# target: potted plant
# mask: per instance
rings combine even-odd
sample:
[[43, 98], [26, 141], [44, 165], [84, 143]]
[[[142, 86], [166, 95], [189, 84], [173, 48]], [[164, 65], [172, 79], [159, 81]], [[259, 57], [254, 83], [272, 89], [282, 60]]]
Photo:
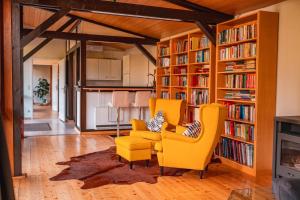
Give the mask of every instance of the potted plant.
[[39, 101], [43, 103], [41, 104], [47, 104], [47, 99], [46, 97], [49, 93], [49, 87], [50, 85], [46, 79], [43, 79], [39, 78], [37, 86], [35, 86], [35, 91], [33, 91], [33, 94], [41, 100]]

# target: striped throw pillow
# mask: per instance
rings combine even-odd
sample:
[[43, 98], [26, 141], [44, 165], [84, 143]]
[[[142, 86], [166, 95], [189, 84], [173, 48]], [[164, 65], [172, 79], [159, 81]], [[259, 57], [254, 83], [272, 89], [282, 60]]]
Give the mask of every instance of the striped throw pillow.
[[158, 111], [155, 116], [151, 119], [150, 120], [149, 122], [146, 122], [147, 128], [152, 132], [160, 132], [163, 124], [165, 121], [163, 114], [163, 112], [159, 111]]
[[201, 123], [199, 121], [195, 121], [190, 125], [189, 125], [187, 129], [183, 132], [183, 135], [189, 137], [196, 138], [200, 135], [201, 129]]

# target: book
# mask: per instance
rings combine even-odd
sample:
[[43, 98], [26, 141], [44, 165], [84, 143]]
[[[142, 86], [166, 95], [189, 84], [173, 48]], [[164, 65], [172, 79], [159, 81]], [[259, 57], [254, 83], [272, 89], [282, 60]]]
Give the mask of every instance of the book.
[[253, 167], [254, 150], [254, 146], [250, 144], [248, 144], [241, 142], [229, 139], [230, 138], [222, 138], [221, 142], [221, 146], [220, 151], [222, 152], [218, 152], [224, 157], [237, 162], [244, 165], [251, 167]]
[[228, 88], [255, 88], [256, 86], [256, 75], [254, 74], [230, 74], [225, 76], [225, 87]]
[[236, 59], [253, 57], [256, 56], [256, 43], [246, 43], [242, 44], [236, 45], [230, 47], [222, 48], [220, 49], [219, 54], [219, 59], [222, 60]]
[[201, 87], [205, 88], [208, 87], [209, 77], [204, 75], [195, 75], [191, 76], [191, 87]]
[[185, 76], [177, 76], [176, 78], [177, 82], [177, 86], [185, 86], [183, 87], [187, 86], [187, 77]]
[[186, 93], [184, 92], [176, 92], [175, 97], [175, 99], [179, 99], [186, 100]]
[[224, 97], [225, 99], [236, 100], [242, 100], [251, 101], [255, 101], [255, 91], [226, 91]]
[[158, 50], [160, 50], [159, 55], [162, 56], [166, 56], [170, 55], [170, 47], [162, 47]]
[[170, 58], [161, 58], [159, 59], [160, 63], [160, 66], [163, 67], [169, 67], [170, 65]]
[[225, 63], [225, 71], [229, 72], [232, 71], [232, 72], [236, 71], [251, 70], [255, 70], [256, 68], [256, 61], [254, 60], [249, 60], [245, 61], [229, 62]]
[[248, 141], [254, 141], [254, 127], [253, 125], [245, 124], [240, 123], [231, 121], [225, 121], [225, 130], [224, 134], [229, 136], [241, 138]]
[[188, 55], [184, 54], [186, 55], [182, 55], [176, 56], [176, 65], [185, 64], [189, 63], [188, 62]]
[[162, 86], [169, 86], [170, 84], [170, 77], [162, 77]]
[[217, 37], [218, 43], [219, 44], [226, 44], [241, 41], [245, 40], [254, 39], [257, 37], [257, 27], [256, 23], [252, 23], [254, 24], [243, 25], [229, 29], [224, 30], [219, 33]]
[[208, 50], [199, 50], [201, 51], [197, 51], [195, 55], [195, 62], [198, 63], [205, 62], [209, 62], [210, 58], [210, 51]]
[[176, 52], [174, 53], [180, 53], [188, 51], [188, 39], [183, 39], [185, 40], [180, 40], [176, 41], [175, 46], [175, 50]]
[[195, 50], [204, 48], [208, 48], [209, 46], [209, 40], [206, 36], [198, 37], [194, 36], [190, 38], [190, 50]]
[[162, 92], [161, 93], [161, 98], [165, 99], [169, 99], [169, 92], [164, 91]]
[[192, 92], [191, 97], [190, 104], [194, 105], [207, 104], [209, 100], [208, 95], [208, 90], [204, 89], [206, 90], [200, 89], [193, 89]]
[[253, 123], [255, 122], [255, 116], [256, 110], [254, 105], [248, 105], [236, 104], [228, 102], [226, 102], [224, 103], [228, 110], [228, 119], [238, 120], [245, 121]]

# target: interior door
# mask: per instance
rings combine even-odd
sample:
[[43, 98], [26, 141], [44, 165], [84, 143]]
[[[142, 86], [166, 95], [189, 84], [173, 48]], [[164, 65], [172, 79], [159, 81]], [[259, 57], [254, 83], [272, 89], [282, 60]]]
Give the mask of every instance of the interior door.
[[67, 60], [63, 59], [59, 62], [59, 119], [63, 121], [66, 121], [66, 86], [66, 61]]
[[54, 111], [58, 111], [58, 64], [53, 64], [52, 67], [52, 89], [51, 87], [52, 91], [52, 110]]

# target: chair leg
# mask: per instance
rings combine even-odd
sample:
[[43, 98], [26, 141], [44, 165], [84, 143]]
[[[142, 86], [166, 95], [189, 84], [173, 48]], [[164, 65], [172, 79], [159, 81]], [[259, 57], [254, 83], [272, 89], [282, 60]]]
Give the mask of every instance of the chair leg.
[[129, 162], [129, 167], [132, 171], [133, 167], [133, 162]]
[[200, 170], [199, 176], [200, 174], [200, 179], [203, 179], [204, 171], [205, 170]]
[[209, 171], [208, 170], [208, 164], [205, 169], [205, 172]]
[[160, 167], [160, 176], [163, 176], [164, 174], [164, 167]]
[[149, 167], [150, 160], [146, 160], [145, 163], [146, 167]]
[[120, 121], [120, 108], [117, 108], [117, 137], [121, 136], [120, 135], [120, 127], [119, 125]]
[[121, 162], [122, 157], [119, 155], [118, 157], [118, 161]]

